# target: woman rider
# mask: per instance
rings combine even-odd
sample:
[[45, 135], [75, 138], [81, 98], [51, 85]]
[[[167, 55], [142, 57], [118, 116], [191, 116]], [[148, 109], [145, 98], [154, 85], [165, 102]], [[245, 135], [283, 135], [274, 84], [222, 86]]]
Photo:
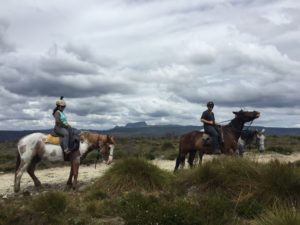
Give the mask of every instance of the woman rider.
[[61, 99], [56, 101], [56, 107], [53, 111], [53, 115], [55, 119], [55, 123], [54, 132], [59, 136], [62, 138], [62, 143], [63, 149], [66, 154], [68, 154], [71, 152], [68, 147], [69, 143], [69, 129], [72, 127], [68, 124], [67, 119], [67, 118], [63, 111], [65, 110], [66, 104], [64, 100], [63, 101], [63, 96], [60, 98]]

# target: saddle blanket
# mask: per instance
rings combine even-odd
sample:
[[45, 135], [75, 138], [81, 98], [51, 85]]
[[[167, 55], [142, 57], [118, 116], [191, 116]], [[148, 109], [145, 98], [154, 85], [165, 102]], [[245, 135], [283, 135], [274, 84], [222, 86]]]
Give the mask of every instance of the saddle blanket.
[[57, 135], [57, 137], [50, 134], [48, 134], [44, 140], [43, 138], [44, 143], [54, 144], [55, 145], [59, 145], [60, 143], [60, 139]]

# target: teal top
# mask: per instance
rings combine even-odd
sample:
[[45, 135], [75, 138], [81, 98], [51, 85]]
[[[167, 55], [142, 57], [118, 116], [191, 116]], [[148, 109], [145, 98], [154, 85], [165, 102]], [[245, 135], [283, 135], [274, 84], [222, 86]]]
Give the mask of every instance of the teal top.
[[60, 120], [63, 124], [68, 125], [67, 118], [65, 114], [64, 113], [64, 112], [59, 111], [60, 115]]

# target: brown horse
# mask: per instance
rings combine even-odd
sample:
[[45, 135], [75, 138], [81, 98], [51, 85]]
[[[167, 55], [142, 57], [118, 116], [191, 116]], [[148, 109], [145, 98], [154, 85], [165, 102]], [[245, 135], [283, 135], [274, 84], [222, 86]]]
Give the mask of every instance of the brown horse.
[[[181, 136], [179, 143], [179, 153], [177, 158], [175, 167], [174, 172], [177, 170], [180, 164], [184, 166], [185, 159], [187, 154], [189, 154], [188, 162], [191, 167], [193, 166], [193, 162], [197, 151], [199, 152], [200, 162], [201, 163], [204, 154], [212, 154], [213, 150], [211, 144], [206, 140], [210, 138], [206, 133], [199, 131], [193, 131], [188, 133]], [[245, 123], [252, 121], [260, 116], [260, 112], [254, 111], [250, 112], [241, 110], [238, 112], [232, 112], [235, 114], [235, 118], [231, 120], [231, 122], [227, 125], [219, 127], [220, 132], [223, 138], [222, 138], [224, 142], [221, 146], [221, 152], [224, 154], [230, 154], [236, 151], [237, 142], [240, 136]]]
[[[32, 133], [22, 138], [18, 143], [18, 152], [16, 166], [14, 186], [14, 191], [17, 192], [20, 190], [21, 177], [26, 170], [30, 176], [33, 180], [36, 187], [42, 186], [39, 180], [35, 175], [36, 164], [42, 160], [55, 161], [64, 161], [63, 152], [60, 145], [51, 144], [47, 142], [47, 135], [42, 133]], [[115, 142], [112, 136], [89, 132], [84, 131], [80, 133], [80, 145], [79, 150], [74, 152], [70, 153], [70, 157], [71, 165], [70, 174], [67, 183], [68, 186], [76, 189], [77, 184], [77, 180], [80, 162], [80, 157], [84, 157], [90, 152], [95, 149], [99, 149], [101, 153], [109, 155], [108, 164], [112, 161]]]

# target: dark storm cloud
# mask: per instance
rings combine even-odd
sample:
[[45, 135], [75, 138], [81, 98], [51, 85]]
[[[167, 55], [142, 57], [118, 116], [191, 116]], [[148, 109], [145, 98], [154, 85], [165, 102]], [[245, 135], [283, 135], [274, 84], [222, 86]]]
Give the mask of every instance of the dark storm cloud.
[[165, 110], [158, 110], [147, 114], [148, 116], [153, 117], [166, 117], [170, 115], [170, 112], [169, 112]]
[[91, 96], [99, 96], [108, 94], [113, 93], [118, 93], [127, 94], [132, 92], [133, 88], [128, 84], [118, 81], [109, 80], [107, 77], [106, 79], [96, 75], [88, 77], [84, 76], [72, 77], [66, 77], [64, 78], [60, 77], [38, 76], [31, 76], [30, 78], [24, 79], [21, 78], [18, 83], [8, 83], [4, 84], [4, 87], [11, 92], [21, 95], [30, 96], [54, 96], [65, 96], [77, 98]]

